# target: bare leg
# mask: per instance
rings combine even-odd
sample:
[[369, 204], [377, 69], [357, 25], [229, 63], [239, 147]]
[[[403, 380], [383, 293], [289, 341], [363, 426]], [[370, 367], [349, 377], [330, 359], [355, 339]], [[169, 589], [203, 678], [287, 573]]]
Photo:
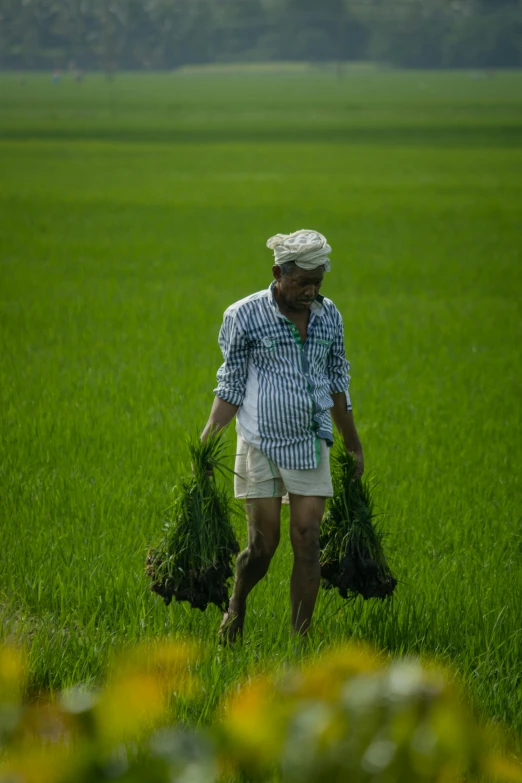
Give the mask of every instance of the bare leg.
[[233, 590], [228, 609], [223, 618], [219, 633], [223, 641], [233, 642], [238, 632], [242, 632], [245, 617], [247, 596], [253, 588], [266, 574], [271, 560], [278, 546], [280, 535], [280, 520], [281, 498], [250, 499], [245, 502], [248, 524], [248, 547], [238, 555], [236, 563], [236, 576]]
[[319, 539], [321, 522], [325, 505], [325, 498], [304, 496], [290, 494], [290, 535], [294, 556], [294, 562], [291, 580], [292, 627], [294, 632], [302, 635], [306, 634], [310, 625], [320, 583]]

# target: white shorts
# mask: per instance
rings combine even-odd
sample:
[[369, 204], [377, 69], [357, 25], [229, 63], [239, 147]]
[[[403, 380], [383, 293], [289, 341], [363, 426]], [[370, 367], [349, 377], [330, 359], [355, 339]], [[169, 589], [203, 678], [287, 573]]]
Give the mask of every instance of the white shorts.
[[320, 460], [319, 465], [316, 469], [291, 470], [278, 467], [274, 462], [259, 450], [245, 441], [242, 437], [238, 435], [235, 467], [234, 488], [236, 499], [282, 497], [288, 492], [295, 495], [322, 497], [333, 497], [333, 491], [329, 461], [329, 447], [324, 439], [320, 439]]

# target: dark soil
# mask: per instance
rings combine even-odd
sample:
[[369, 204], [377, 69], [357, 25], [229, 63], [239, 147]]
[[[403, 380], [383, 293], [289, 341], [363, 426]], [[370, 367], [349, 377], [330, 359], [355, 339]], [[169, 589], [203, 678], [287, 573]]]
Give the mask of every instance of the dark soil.
[[370, 598], [384, 599], [392, 595], [398, 581], [390, 574], [383, 574], [378, 564], [370, 558], [354, 558], [347, 554], [341, 561], [327, 562], [321, 566], [321, 575], [324, 589], [338, 588], [340, 596], [345, 599], [359, 594], [366, 600]]
[[192, 569], [185, 573], [180, 573], [178, 579], [168, 576], [162, 579], [158, 579], [158, 569], [161, 564], [160, 555], [156, 550], [149, 550], [146, 562], [146, 573], [152, 580], [150, 590], [163, 598], [167, 607], [173, 599], [177, 601], [188, 601], [191, 607], [204, 611], [211, 602], [224, 612], [228, 608], [229, 599], [227, 583], [232, 577], [234, 573], [231, 560], [239, 551], [239, 545], [235, 541], [235, 547], [227, 551], [218, 563], [199, 569]]

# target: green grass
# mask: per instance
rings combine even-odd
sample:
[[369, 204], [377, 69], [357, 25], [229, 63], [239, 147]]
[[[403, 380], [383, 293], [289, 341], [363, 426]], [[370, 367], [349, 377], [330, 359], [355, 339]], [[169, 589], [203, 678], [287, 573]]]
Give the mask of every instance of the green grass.
[[[178, 718], [191, 724], [212, 722], [219, 699], [249, 672], [315, 655], [336, 642], [359, 637], [393, 654], [428, 653], [454, 665], [483, 718], [503, 721], [520, 734], [522, 723], [521, 320], [522, 74], [510, 73], [473, 81], [468, 74], [376, 72], [337, 79], [330, 73], [283, 75], [124, 75], [111, 85], [92, 75], [82, 84], [51, 85], [48, 77], [30, 75], [21, 87], [13, 75], [0, 76], [0, 264], [0, 329], [1, 507], [0, 629], [3, 637], [20, 639], [30, 648], [30, 690], [53, 689], [102, 676], [112, 649], [155, 635], [196, 636], [205, 646], [200, 669], [206, 690], [196, 702], [178, 703]], [[305, 649], [288, 638], [290, 546], [286, 532], [268, 576], [251, 597], [244, 645], [220, 652], [215, 644], [220, 612], [212, 606], [203, 614], [180, 604], [168, 608], [149, 592], [143, 565], [148, 545], [157, 540], [176, 478], [186, 457], [186, 439], [206, 422], [220, 357], [216, 339], [223, 311], [230, 303], [269, 284], [271, 259], [263, 243], [274, 233], [303, 227], [320, 229], [333, 245], [332, 270], [323, 287], [344, 315], [355, 414], [369, 469], [378, 480], [376, 503], [385, 509], [390, 565], [400, 580], [393, 603], [344, 604], [334, 591], [320, 595], [314, 633]], [[237, 535], [245, 543], [245, 525], [238, 519]]]

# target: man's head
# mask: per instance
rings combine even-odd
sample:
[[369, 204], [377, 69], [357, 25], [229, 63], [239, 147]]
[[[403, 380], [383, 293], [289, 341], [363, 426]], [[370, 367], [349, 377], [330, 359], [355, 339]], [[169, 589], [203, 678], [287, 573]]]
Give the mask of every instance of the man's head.
[[285, 304], [292, 309], [301, 310], [309, 308], [319, 291], [325, 272], [330, 271], [330, 261], [328, 255], [332, 251], [325, 237], [316, 231], [300, 230], [288, 235], [280, 234], [270, 238], [267, 242], [267, 247], [273, 249], [275, 263], [272, 269], [276, 282], [277, 292], [282, 298]]
[[280, 265], [275, 264], [272, 269], [278, 293], [285, 305], [291, 309], [304, 311], [309, 308], [319, 292], [324, 276], [325, 270], [323, 265], [311, 270], [305, 270], [296, 265], [293, 260]]

